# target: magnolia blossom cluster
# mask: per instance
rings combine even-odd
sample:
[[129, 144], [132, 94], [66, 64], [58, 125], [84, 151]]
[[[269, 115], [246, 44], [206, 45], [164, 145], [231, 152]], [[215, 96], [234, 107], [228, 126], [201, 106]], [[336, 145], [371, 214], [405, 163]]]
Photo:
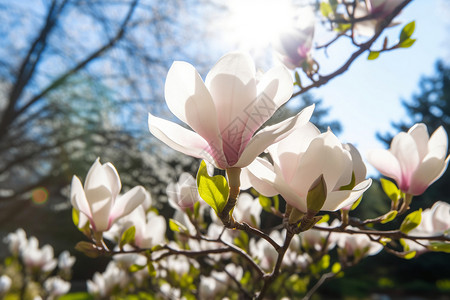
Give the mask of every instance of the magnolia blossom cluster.
[[[0, 295], [5, 295], [9, 290], [22, 289], [26, 290], [26, 287], [16, 286], [20, 282], [24, 282], [30, 284], [34, 282], [41, 284], [43, 289], [40, 293], [33, 296], [33, 299], [43, 299], [44, 295], [46, 299], [56, 299], [60, 296], [66, 294], [70, 289], [71, 285], [69, 281], [71, 277], [71, 269], [75, 261], [75, 257], [71, 256], [68, 251], [63, 251], [58, 258], [54, 258], [54, 251], [52, 246], [46, 245], [40, 248], [38, 239], [33, 236], [27, 238], [25, 231], [20, 228], [14, 232], [8, 234], [3, 241], [8, 244], [8, 247], [13, 259], [21, 262], [25, 271], [25, 276], [21, 271], [14, 268], [15, 264], [11, 264], [5, 269], [6, 275], [2, 275], [0, 279]], [[17, 282], [12, 282], [11, 278], [20, 278], [22, 275], [27, 277]], [[54, 274], [57, 269], [56, 275], [51, 275]]]

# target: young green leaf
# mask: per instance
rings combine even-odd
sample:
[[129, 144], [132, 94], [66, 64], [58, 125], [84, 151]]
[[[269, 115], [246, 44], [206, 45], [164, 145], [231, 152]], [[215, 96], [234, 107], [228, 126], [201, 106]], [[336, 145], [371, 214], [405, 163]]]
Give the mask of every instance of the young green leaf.
[[407, 215], [405, 219], [403, 221], [400, 227], [400, 231], [406, 234], [418, 226], [421, 222], [421, 217], [422, 209], [417, 210]]
[[404, 41], [405, 41], [411, 37], [414, 32], [415, 28], [415, 21], [412, 21], [404, 26], [400, 34], [400, 44]]
[[386, 179], [380, 178], [382, 188], [386, 195], [395, 203], [400, 199], [400, 191], [394, 183]]
[[375, 51], [370, 51], [370, 52], [367, 58], [369, 60], [374, 60], [378, 58], [380, 53], [381, 52]]
[[271, 207], [272, 207], [272, 203], [271, 199], [262, 195], [259, 195], [259, 202], [263, 209], [268, 212], [272, 212]]
[[391, 211], [385, 214], [382, 218], [380, 223], [383, 224], [387, 223], [393, 220], [394, 220], [397, 215], [398, 212], [396, 210], [392, 210], [394, 211]]
[[227, 201], [229, 194], [229, 187], [225, 177], [220, 175], [218, 175], [211, 177], [207, 172], [206, 163], [202, 161], [199, 168], [197, 175], [197, 184], [200, 197], [209, 205], [219, 214], [223, 209]]
[[410, 47], [415, 43], [416, 39], [413, 39], [409, 38], [405, 40], [400, 43], [399, 44], [398, 46], [402, 48], [408, 48]]
[[119, 245], [120, 249], [123, 249], [123, 246], [126, 244], [130, 244], [134, 242], [135, 234], [136, 231], [135, 226], [132, 226], [129, 228], [122, 234]]
[[173, 219], [169, 219], [169, 228], [174, 232], [179, 232], [183, 231], [183, 232], [187, 231], [187, 229], [184, 225]]
[[429, 247], [428, 247], [431, 251], [442, 252], [450, 253], [450, 243], [440, 242], [431, 242]]

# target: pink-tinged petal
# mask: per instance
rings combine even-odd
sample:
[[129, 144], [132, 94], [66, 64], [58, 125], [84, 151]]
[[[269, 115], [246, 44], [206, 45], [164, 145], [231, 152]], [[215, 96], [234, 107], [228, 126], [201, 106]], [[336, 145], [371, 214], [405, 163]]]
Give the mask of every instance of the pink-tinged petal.
[[136, 186], [123, 195], [120, 196], [115, 202], [110, 214], [109, 219], [110, 222], [109, 225], [110, 226], [117, 220], [131, 213], [137, 207], [142, 204], [145, 199], [146, 195], [145, 189], [141, 186]]
[[232, 53], [222, 57], [207, 75], [205, 82], [212, 96], [218, 115], [218, 123], [224, 146], [224, 152], [227, 158], [229, 165], [234, 165], [237, 161], [241, 152], [243, 136], [252, 135], [251, 129], [245, 125], [249, 117], [249, 112], [254, 104], [256, 97], [256, 85], [254, 64], [250, 56], [240, 53]]
[[160, 140], [173, 149], [193, 157], [201, 158], [209, 155], [208, 152], [210, 148], [207, 142], [200, 136], [196, 133], [172, 122], [159, 118], [149, 114], [148, 124], [151, 133]]
[[447, 134], [445, 130], [441, 125], [432, 135], [429, 140], [428, 143], [428, 148], [429, 154], [432, 153], [434, 157], [443, 159], [447, 154], [448, 140]]
[[89, 205], [87, 201], [85, 193], [82, 185], [81, 182], [77, 176], [73, 176], [71, 186], [71, 196], [70, 200], [72, 205], [76, 210], [81, 212], [87, 215], [87, 216], [91, 216], [91, 213]]
[[100, 186], [108, 186], [108, 183], [109, 179], [104, 171], [103, 166], [100, 162], [99, 158], [98, 157], [91, 167], [88, 172], [85, 180], [84, 187], [85, 190], [98, 188], [96, 187]]
[[302, 212], [306, 213], [307, 210], [306, 197], [300, 195], [286, 182], [284, 180], [281, 176], [277, 176], [275, 182], [274, 187], [287, 203]]
[[266, 161], [260, 158], [258, 158], [243, 171], [249, 177], [247, 177], [252, 187], [256, 189], [257, 191], [265, 196], [270, 197], [277, 195], [278, 191], [274, 188], [273, 184], [275, 181], [276, 175], [273, 170], [273, 166], [272, 166]]
[[420, 161], [424, 158], [428, 151], [428, 144], [429, 136], [428, 131], [426, 125], [422, 123], [417, 123], [419, 124], [416, 124], [408, 130], [408, 134], [411, 135], [416, 143], [418, 152], [419, 154], [419, 161]]
[[200, 76], [193, 66], [185, 62], [175, 62], [170, 69], [167, 76], [165, 87], [165, 94], [166, 102], [170, 110], [181, 120], [190, 126], [196, 132], [206, 140], [211, 143], [217, 143], [220, 138], [220, 134], [217, 121], [217, 114], [215, 106], [211, 96]]
[[408, 192], [413, 195], [419, 195], [423, 193], [426, 189], [444, 173], [448, 165], [449, 158], [445, 162], [441, 159], [435, 157], [431, 157], [427, 156], [412, 175], [411, 182]]
[[434, 232], [438, 233], [442, 233], [450, 229], [450, 204], [441, 201], [437, 201], [432, 207], [431, 209], [432, 213], [432, 220], [433, 228]]
[[80, 211], [79, 215], [78, 224], [78, 228], [82, 228], [86, 225], [89, 220], [89, 219], [85, 214]]
[[274, 152], [269, 150], [276, 165], [278, 165], [282, 172], [284, 179], [289, 183], [298, 169], [299, 162], [303, 154], [309, 146], [312, 140], [320, 134], [319, 129], [312, 123], [309, 122], [303, 126], [299, 127], [294, 130], [284, 139], [279, 141], [276, 156]]
[[234, 166], [243, 168], [248, 165], [261, 153], [269, 146], [281, 140], [290, 134], [294, 129], [304, 125], [308, 122], [314, 109], [314, 104], [302, 110], [299, 114], [274, 125], [266, 127], [254, 135], [253, 137], [247, 145], [239, 160]]
[[86, 191], [86, 196], [89, 202], [90, 209], [92, 214], [91, 225], [95, 231], [105, 231], [109, 229], [108, 219], [110, 214], [111, 208], [113, 206], [114, 200], [109, 189], [104, 186], [98, 186], [97, 188], [93, 188]]
[[376, 149], [378, 150], [372, 150], [368, 152], [367, 157], [368, 162], [373, 166], [383, 175], [390, 178], [394, 179], [398, 185], [401, 185], [401, 170], [400, 165], [397, 159], [390, 151], [386, 150], [382, 150]]
[[321, 210], [326, 211], [335, 211], [347, 206], [351, 205], [359, 199], [362, 195], [371, 185], [372, 181], [371, 179], [368, 179], [355, 186], [353, 190], [334, 191], [328, 194], [325, 202]]
[[401, 185], [399, 182], [399, 187], [403, 192], [409, 189], [411, 177], [414, 172], [419, 164], [419, 154], [416, 143], [412, 136], [404, 132], [401, 132], [395, 136], [392, 141], [390, 150], [392, 154], [396, 157], [400, 165], [401, 170], [402, 174]]
[[254, 105], [249, 106], [248, 113], [249, 117], [245, 126], [250, 129], [247, 130], [242, 138], [242, 142], [245, 146], [255, 131], [271, 117], [278, 108], [291, 98], [293, 90], [293, 85], [292, 78], [288, 70], [284, 66], [280, 66], [271, 69], [263, 75], [257, 86], [257, 96], [254, 102]]
[[319, 176], [323, 175], [326, 183], [328, 192], [334, 190], [336, 185], [342, 176], [345, 178], [348, 184], [351, 179], [351, 157], [349, 153], [342, 148], [342, 145], [332, 132], [326, 132], [316, 137], [310, 144], [308, 148], [302, 157], [298, 165], [298, 169], [289, 185], [300, 195], [305, 197], [312, 184]]

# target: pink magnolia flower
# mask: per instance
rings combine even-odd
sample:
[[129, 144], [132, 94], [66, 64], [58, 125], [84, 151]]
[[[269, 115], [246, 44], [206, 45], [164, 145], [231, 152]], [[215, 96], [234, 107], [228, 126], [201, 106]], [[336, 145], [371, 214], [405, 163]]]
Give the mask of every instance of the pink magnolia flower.
[[73, 207], [80, 212], [80, 216], [79, 227], [83, 227], [86, 223], [88, 219], [93, 230], [97, 232], [103, 232], [109, 230], [114, 222], [133, 211], [138, 205], [142, 204], [149, 195], [142, 186], [136, 186], [123, 195], [119, 195], [121, 188], [121, 182], [116, 169], [111, 163], [101, 164], [98, 158], [91, 167], [86, 177], [84, 188], [78, 177], [74, 176], [72, 180], [71, 191], [71, 202]]
[[279, 43], [275, 47], [279, 54], [284, 65], [290, 69], [294, 69], [301, 66], [310, 56], [314, 34], [314, 11], [308, 8], [304, 8], [296, 21], [296, 26], [280, 36]]
[[447, 167], [450, 157], [446, 157], [447, 153], [448, 138], [446, 132], [442, 126], [437, 129], [430, 138], [425, 124], [419, 123], [410, 128], [408, 132], [401, 132], [392, 139], [390, 150], [373, 150], [368, 153], [367, 160], [383, 175], [395, 180], [400, 190], [411, 195], [420, 195], [435, 181], [443, 174]]
[[247, 166], [263, 151], [270, 145], [285, 137], [296, 125], [306, 123], [312, 114], [313, 107], [308, 107], [301, 113], [294, 117], [274, 125], [266, 127], [255, 134], [262, 124], [270, 118], [278, 107], [285, 103], [292, 95], [293, 85], [291, 76], [287, 69], [281, 66], [271, 69], [257, 82], [255, 75], [255, 66], [249, 55], [241, 53], [230, 53], [221, 58], [209, 72], [204, 82], [193, 66], [185, 62], [175, 62], [170, 69], [167, 76], [165, 87], [165, 96], [168, 107], [179, 119], [190, 126], [194, 132], [179, 125], [154, 116], [149, 114], [149, 129], [152, 134], [172, 148], [185, 154], [207, 160], [219, 168], [224, 169], [234, 167], [241, 168]]
[[354, 169], [351, 152], [345, 148], [331, 131], [322, 134], [312, 123], [308, 123], [293, 132], [286, 138], [268, 149], [274, 163], [273, 165], [263, 159], [257, 158], [247, 169], [248, 179], [256, 190], [266, 196], [282, 195], [286, 202], [300, 211], [306, 213], [308, 209], [306, 200], [309, 191], [318, 178], [322, 175], [326, 185], [326, 199], [321, 209], [325, 211], [335, 211], [355, 202], [371, 184], [371, 179], [351, 182]]

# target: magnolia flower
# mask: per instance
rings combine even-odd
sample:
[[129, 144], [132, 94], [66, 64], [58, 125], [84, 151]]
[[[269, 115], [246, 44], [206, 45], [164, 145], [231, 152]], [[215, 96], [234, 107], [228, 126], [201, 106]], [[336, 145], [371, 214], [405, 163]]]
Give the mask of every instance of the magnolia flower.
[[395, 180], [400, 190], [411, 195], [420, 195], [435, 181], [442, 176], [447, 167], [450, 158], [447, 154], [447, 146], [448, 142], [446, 132], [442, 126], [440, 127], [429, 137], [426, 125], [422, 123], [419, 123], [410, 128], [407, 133], [401, 132], [392, 139], [390, 150], [373, 150], [368, 153], [367, 160], [382, 174]]
[[[413, 236], [417, 236], [428, 237], [444, 235], [450, 236], [450, 204], [441, 201], [437, 201], [431, 208], [425, 209], [422, 213], [422, 219], [420, 224], [409, 232], [408, 231], [408, 235]], [[423, 252], [427, 249], [420, 245], [429, 245], [429, 241], [419, 239], [420, 244], [408, 239], [404, 239], [404, 241], [408, 246], [409, 250], [414, 251]]]
[[103, 164], [97, 159], [89, 170], [85, 181], [84, 188], [77, 176], [73, 176], [71, 188], [71, 202], [73, 207], [80, 212], [80, 218], [78, 226], [81, 228], [85, 225], [88, 219], [92, 229], [96, 232], [101, 232], [106, 231], [111, 228], [112, 224], [117, 220], [133, 211], [137, 206], [144, 202], [149, 195], [142, 186], [136, 186], [123, 195], [119, 195], [121, 188], [121, 182], [118, 174], [114, 166], [110, 163]]
[[[174, 209], [178, 210], [180, 209], [184, 211], [188, 208], [192, 211], [195, 203], [199, 201], [200, 197], [198, 192], [197, 184], [195, 178], [190, 174], [185, 172], [181, 174], [179, 179], [177, 183], [170, 183], [167, 187], [166, 191], [168, 198], [169, 203]], [[201, 200], [200, 203], [204, 203]]]
[[90, 294], [93, 294], [105, 299], [113, 293], [114, 289], [118, 288], [122, 288], [127, 285], [128, 281], [128, 277], [126, 272], [118, 267], [115, 261], [111, 261], [108, 265], [104, 273], [100, 273], [96, 272], [91, 280], [87, 280], [87, 289]]
[[309, 58], [312, 47], [312, 43], [314, 34], [314, 22], [315, 22], [313, 9], [303, 8], [301, 11], [302, 14], [297, 17], [296, 25], [286, 33], [282, 34], [278, 43], [275, 47], [279, 54], [284, 65], [289, 68], [292, 69], [299, 67]]
[[75, 257], [70, 255], [69, 251], [65, 250], [59, 255], [58, 260], [58, 267], [61, 271], [70, 273], [70, 271], [76, 260], [76, 258]]
[[236, 205], [233, 211], [233, 215], [236, 220], [240, 222], [245, 222], [254, 226], [259, 227], [260, 221], [260, 215], [262, 211], [262, 207], [259, 202], [259, 199], [254, 197], [247, 193], [241, 193], [238, 200]]
[[57, 265], [57, 261], [54, 257], [53, 247], [49, 245], [45, 245], [41, 248], [39, 248], [39, 243], [36, 237], [30, 237], [26, 246], [23, 247], [20, 253], [24, 264], [30, 271], [50, 272], [54, 270]]
[[[261, 262], [259, 264], [263, 270], [267, 271], [271, 271], [273, 267], [274, 267], [278, 257], [278, 253], [272, 245], [264, 239], [260, 239], [256, 241], [256, 240], [252, 238], [249, 243], [249, 247], [251, 255], [256, 258]], [[280, 245], [282, 245], [283, 239], [280, 231], [273, 230], [269, 235], [272, 239]]]
[[[363, 258], [367, 256], [371, 256], [379, 253], [383, 248], [382, 244], [373, 241], [365, 234], [353, 234], [333, 232], [330, 235], [330, 240], [336, 243], [338, 248], [339, 248], [338, 252], [342, 255], [346, 257], [353, 257], [354, 261], [356, 262]], [[338, 220], [334, 220], [331, 225], [333, 227], [341, 226], [340, 225]], [[347, 226], [346, 228], [355, 231], [359, 229], [351, 226]]]
[[18, 256], [23, 247], [25, 247], [28, 241], [27, 240], [26, 233], [22, 228], [18, 228], [14, 233], [12, 232], [7, 235], [4, 239], [4, 242], [8, 244], [9, 249], [12, 255]]
[[[306, 251], [311, 250], [318, 251], [316, 252], [322, 251], [325, 246], [329, 251], [335, 247], [335, 243], [328, 238], [329, 233], [322, 230], [310, 229], [300, 233], [301, 242], [302, 246]], [[326, 228], [330, 226], [325, 222], [319, 224], [318, 227], [322, 227]]]
[[285, 103], [292, 95], [293, 87], [292, 78], [287, 69], [281, 66], [269, 70], [257, 83], [254, 63], [249, 55], [241, 53], [230, 53], [221, 58], [207, 75], [204, 83], [193, 66], [185, 62], [175, 62], [169, 70], [165, 85], [165, 96], [168, 107], [179, 119], [190, 126], [194, 131], [189, 130], [181, 126], [149, 114], [149, 126], [150, 132], [173, 149], [194, 157], [203, 158], [221, 169], [227, 169], [232, 167], [241, 168], [249, 164], [270, 145], [284, 138], [296, 125], [307, 123], [312, 113], [314, 107], [308, 107], [301, 113], [294, 117], [274, 125], [266, 127], [255, 134], [262, 124], [270, 118], [278, 107]]
[[64, 280], [59, 277], [49, 277], [44, 283], [44, 287], [48, 295], [49, 296], [45, 299], [57, 299], [58, 297], [63, 295], [69, 292], [71, 285], [71, 283]]
[[[311, 122], [294, 131], [287, 137], [277, 144], [271, 146], [268, 150], [273, 160], [273, 166], [265, 160], [259, 158], [247, 168], [249, 179], [255, 189], [267, 197], [281, 194], [287, 203], [301, 212], [316, 211], [322, 210], [327, 211], [335, 211], [355, 202], [371, 184], [371, 179], [364, 180], [358, 176], [358, 180], [363, 181], [356, 181], [356, 177], [359, 161], [353, 162], [351, 153], [342, 145], [334, 134], [330, 131], [322, 134]], [[317, 183], [321, 177], [325, 185], [326, 198], [323, 205], [319, 204], [315, 207], [307, 207], [307, 194]]]
[[165, 217], [157, 215], [153, 212], [145, 213], [143, 206], [141, 205], [114, 224], [108, 232], [105, 232], [104, 236], [108, 239], [115, 240], [119, 240], [124, 231], [133, 226], [135, 227], [134, 245], [140, 248], [150, 248], [158, 244], [164, 243], [165, 239], [166, 225]]
[[365, 36], [373, 36], [376, 30], [380, 23], [398, 7], [404, 0], [367, 0], [363, 2], [356, 1], [356, 5], [354, 14], [354, 18], [364, 18], [370, 15], [372, 18], [362, 21], [356, 22], [354, 25], [354, 30], [359, 34]]
[[5, 295], [10, 289], [12, 284], [12, 282], [11, 278], [6, 275], [1, 275], [0, 278], [0, 297]]

